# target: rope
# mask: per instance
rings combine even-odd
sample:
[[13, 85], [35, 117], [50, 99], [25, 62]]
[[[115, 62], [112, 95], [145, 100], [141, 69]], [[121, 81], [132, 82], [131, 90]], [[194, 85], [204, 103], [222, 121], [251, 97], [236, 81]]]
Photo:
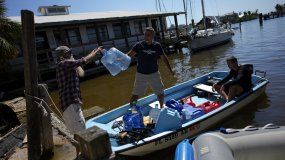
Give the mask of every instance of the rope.
[[[64, 124], [64, 120], [59, 116], [54, 112], [53, 112], [52, 108], [51, 110], [48, 104], [45, 100], [35, 96], [33, 96], [29, 94], [28, 94], [24, 91], [25, 96], [31, 98], [32, 100], [35, 99], [36, 100], [35, 103], [39, 104], [37, 105], [44, 103], [46, 107], [45, 109], [44, 107], [45, 112], [47, 110], [52, 113], [55, 113], [55, 114]], [[36, 102], [36, 101], [40, 101], [41, 102]], [[58, 108], [57, 110], [59, 111]]]
[[[27, 94], [24, 90], [24, 93], [27, 98], [31, 98], [32, 100], [36, 100], [34, 101], [43, 112], [43, 115], [48, 116], [48, 113], [46, 109], [50, 110], [49, 111], [49, 112], [53, 112], [54, 113], [50, 108], [46, 101], [45, 100], [35, 96], [33, 96], [29, 94]], [[71, 144], [75, 146], [76, 147], [78, 147], [78, 143], [74, 138], [67, 135], [64, 132], [63, 135], [64, 133], [66, 137], [69, 141], [70, 139]], [[60, 121], [64, 124], [65, 124], [63, 119], [56, 114], [55, 114]], [[44, 107], [43, 102], [45, 105], [46, 106], [48, 107]], [[51, 98], [48, 92], [47, 92], [50, 98]], [[58, 129], [59, 129], [58, 127], [54, 126], [55, 127]], [[44, 87], [46, 91], [48, 90]], [[40, 102], [37, 102], [38, 101]]]
[[63, 114], [62, 116], [61, 112], [56, 105], [49, 93], [46, 87], [42, 84], [38, 85], [42, 87], [43, 87], [46, 94], [54, 107], [61, 117], [63, 117]]

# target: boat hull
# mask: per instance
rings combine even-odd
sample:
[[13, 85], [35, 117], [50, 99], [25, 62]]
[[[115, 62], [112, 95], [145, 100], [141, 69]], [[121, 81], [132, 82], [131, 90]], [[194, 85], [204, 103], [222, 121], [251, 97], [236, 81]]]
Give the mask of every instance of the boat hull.
[[122, 150], [117, 152], [117, 154], [131, 156], [141, 156], [160, 150], [167, 148], [171, 146], [175, 145], [184, 139], [191, 137], [193, 137], [199, 134], [225, 119], [245, 106], [254, 100], [258, 97], [263, 93], [264, 93], [266, 87], [266, 83], [265, 85], [259, 88], [251, 94], [239, 100], [238, 102], [234, 103], [227, 107], [214, 114], [210, 115], [209, 114], [209, 118], [206, 118], [191, 125], [180, 129], [175, 132], [171, 133], [171, 134], [160, 137], [150, 142], [139, 145], [132, 148], [128, 148], [127, 150]]
[[175, 156], [175, 160], [210, 160], [214, 159], [221, 160], [233, 160], [237, 159], [242, 160], [246, 160], [250, 159], [257, 160], [266, 160], [270, 159], [279, 160], [283, 160], [285, 156], [284, 150], [285, 150], [285, 126], [277, 126], [273, 124], [268, 124], [264, 126], [257, 128], [252, 126], [248, 126], [242, 129], [222, 129], [219, 131], [208, 132], [200, 135], [192, 142], [192, 140], [187, 139], [179, 143], [176, 148]]
[[228, 31], [226, 32], [224, 32], [217, 34], [204, 37], [196, 38], [191, 40], [190, 43], [190, 47], [192, 51], [196, 51], [204, 49], [215, 46], [225, 43], [231, 40], [232, 36], [232, 32]]

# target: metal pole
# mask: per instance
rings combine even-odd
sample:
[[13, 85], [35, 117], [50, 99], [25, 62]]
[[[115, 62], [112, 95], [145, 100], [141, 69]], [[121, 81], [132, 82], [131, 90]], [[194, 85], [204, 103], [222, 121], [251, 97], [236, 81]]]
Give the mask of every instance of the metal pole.
[[188, 22], [187, 9], [187, 5], [185, 1], [186, 0], [183, 0], [183, 3], [185, 15], [186, 27], [186, 31], [188, 34], [188, 24], [189, 26]]
[[201, 0], [202, 8], [203, 17], [204, 25], [206, 33], [207, 33], [206, 21], [205, 12], [204, 4], [204, 0]]
[[27, 128], [28, 150], [28, 160], [36, 160], [40, 159], [41, 153], [41, 143], [40, 114], [39, 109], [34, 101], [31, 96], [38, 97], [38, 82], [37, 59], [35, 41], [35, 36], [34, 15], [32, 11], [26, 10], [21, 11], [22, 35], [22, 40], [24, 59], [24, 67], [25, 85], [26, 101], [27, 123]]

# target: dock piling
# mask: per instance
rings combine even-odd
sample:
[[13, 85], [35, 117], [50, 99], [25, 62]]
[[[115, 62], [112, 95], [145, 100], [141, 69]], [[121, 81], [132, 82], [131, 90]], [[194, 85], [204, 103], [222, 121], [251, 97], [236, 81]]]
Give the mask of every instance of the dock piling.
[[111, 146], [108, 133], [104, 130], [101, 129], [96, 126], [94, 126], [86, 130], [81, 131], [75, 134], [74, 137], [75, 139], [79, 144], [81, 152], [84, 157], [85, 158], [91, 160], [96, 160], [107, 159], [111, 156], [112, 152]]
[[32, 97], [38, 97], [38, 79], [37, 72], [38, 74], [37, 65], [37, 59], [35, 41], [35, 36], [34, 15], [32, 11], [26, 10], [21, 10], [22, 33], [22, 42], [24, 58], [24, 66], [25, 88], [26, 99], [27, 119], [27, 127], [28, 149], [28, 160], [35, 160], [40, 159], [41, 153], [41, 138], [39, 133], [41, 132], [40, 125], [40, 111]]

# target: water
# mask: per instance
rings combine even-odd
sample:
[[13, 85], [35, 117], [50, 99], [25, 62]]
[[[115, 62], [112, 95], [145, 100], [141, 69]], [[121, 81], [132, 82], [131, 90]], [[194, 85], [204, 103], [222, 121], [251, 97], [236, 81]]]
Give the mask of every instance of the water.
[[[171, 77], [167, 67], [159, 60], [160, 70], [165, 87], [169, 87], [215, 70], [228, 70], [225, 60], [228, 56], [233, 55], [237, 57], [240, 63], [250, 63], [254, 65], [254, 69], [263, 70], [267, 72], [267, 77], [270, 82], [267, 87], [266, 93], [237, 113], [222, 122], [219, 126], [228, 127], [239, 128], [251, 125], [261, 126], [271, 122], [280, 125], [285, 125], [285, 110], [284, 106], [285, 102], [285, 70], [285, 17], [281, 18], [264, 21], [262, 28], [257, 20], [242, 23], [242, 30], [236, 30], [233, 41], [224, 45], [190, 55], [178, 54], [168, 55], [170, 63], [176, 74], [176, 78]], [[112, 109], [128, 102], [130, 97], [134, 80], [136, 70], [135, 65], [119, 75], [115, 77], [108, 75], [101, 76], [81, 83], [81, 87], [84, 104], [84, 109], [95, 105], [104, 107], [108, 110]], [[164, 151], [152, 154], [141, 158], [143, 159], [157, 157], [154, 159], [171, 159], [175, 156], [172, 154], [165, 154], [165, 152], [170, 153], [174, 153], [174, 147]], [[54, 92], [52, 97], [57, 98], [57, 96]], [[152, 93], [148, 89], [147, 94]]]

